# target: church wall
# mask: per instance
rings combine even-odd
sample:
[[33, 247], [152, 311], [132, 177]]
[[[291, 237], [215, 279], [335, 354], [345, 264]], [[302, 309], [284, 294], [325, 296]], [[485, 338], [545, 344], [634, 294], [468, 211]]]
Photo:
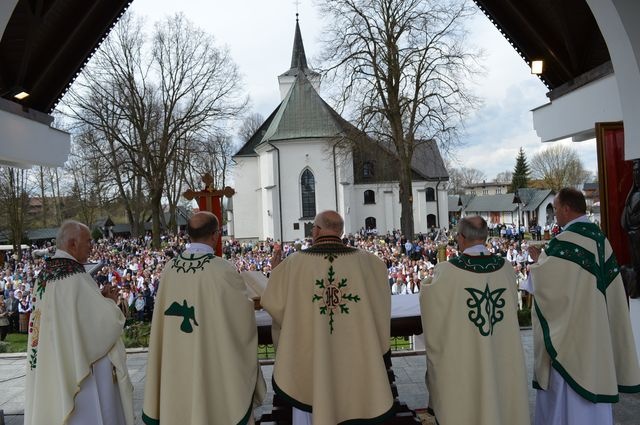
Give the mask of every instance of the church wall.
[[279, 238], [279, 219], [280, 215], [279, 211], [277, 177], [278, 157], [276, 149], [271, 148], [260, 151], [260, 159], [259, 163], [260, 175], [260, 204], [262, 207], [254, 219], [261, 224], [261, 230], [260, 239], [264, 240], [268, 238]]
[[[345, 224], [345, 232], [350, 233], [357, 232], [365, 226], [366, 217], [374, 217], [376, 221], [376, 228], [380, 234], [392, 231], [400, 228], [401, 205], [399, 201], [399, 191], [398, 184], [394, 182], [380, 184], [370, 184], [366, 185], [360, 184], [351, 186], [352, 198], [349, 212], [345, 217], [345, 222], [349, 222], [351, 231], [347, 229]], [[426, 187], [436, 188], [437, 182], [413, 181], [413, 199], [414, 229], [416, 233], [420, 232], [425, 233], [429, 230], [427, 223], [427, 215], [431, 214], [436, 215], [438, 224], [445, 227], [448, 222], [448, 198], [445, 190], [440, 190], [436, 192], [439, 202], [434, 201], [426, 202]], [[372, 190], [375, 195], [375, 204], [364, 204], [364, 193], [368, 190]]]
[[237, 239], [259, 239], [262, 232], [260, 221], [255, 219], [256, 211], [261, 211], [261, 196], [259, 180], [258, 157], [235, 157], [236, 165], [234, 169], [234, 188], [236, 192], [233, 198], [233, 237]]
[[[290, 241], [304, 238], [304, 224], [312, 222], [314, 217], [302, 217], [302, 203], [300, 185], [300, 178], [303, 171], [307, 168], [314, 174], [315, 184], [315, 191], [316, 213], [329, 209], [336, 210], [336, 196], [332, 154], [327, 142], [305, 139], [298, 141], [288, 141], [284, 143], [277, 143], [280, 152], [281, 174], [283, 241]], [[298, 229], [294, 229], [294, 223], [298, 223]]]

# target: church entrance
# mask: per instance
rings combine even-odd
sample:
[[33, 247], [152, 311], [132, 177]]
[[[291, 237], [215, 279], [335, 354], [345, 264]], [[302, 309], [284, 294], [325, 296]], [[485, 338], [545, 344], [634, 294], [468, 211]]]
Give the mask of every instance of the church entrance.
[[313, 222], [306, 222], [308, 223], [304, 223], [304, 234], [305, 238], [311, 238], [312, 236], [312, 234]]
[[377, 228], [376, 222], [376, 218], [374, 217], [367, 217], [365, 220], [365, 230], [369, 231]]
[[427, 217], [427, 228], [430, 229], [436, 227], [436, 215], [434, 214], [428, 214]]

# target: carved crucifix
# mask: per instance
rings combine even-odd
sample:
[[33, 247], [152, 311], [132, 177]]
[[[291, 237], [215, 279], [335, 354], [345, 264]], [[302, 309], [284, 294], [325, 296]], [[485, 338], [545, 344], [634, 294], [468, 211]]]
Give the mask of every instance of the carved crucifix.
[[[204, 184], [204, 189], [200, 191], [196, 191], [189, 189], [182, 195], [188, 200], [196, 199], [198, 203], [200, 211], [208, 211], [213, 213], [218, 219], [219, 225], [221, 228], [223, 223], [222, 216], [222, 205], [221, 200], [223, 195], [229, 198], [235, 194], [235, 190], [231, 187], [227, 186], [220, 190], [216, 190], [214, 187], [214, 180], [211, 174], [207, 173], [202, 176], [202, 181]], [[222, 256], [222, 233], [220, 233], [215, 250], [215, 254], [218, 256]]]

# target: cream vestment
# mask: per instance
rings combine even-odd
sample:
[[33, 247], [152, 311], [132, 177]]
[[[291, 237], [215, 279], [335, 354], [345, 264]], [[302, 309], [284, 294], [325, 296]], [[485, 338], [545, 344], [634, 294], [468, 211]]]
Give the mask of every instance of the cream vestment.
[[253, 303], [248, 299], [244, 282], [231, 263], [209, 253], [187, 251], [168, 263], [162, 275], [154, 310], [147, 367], [143, 413], [143, 421], [147, 424], [231, 425], [253, 423], [254, 393], [256, 403], [261, 403], [266, 389], [257, 358], [258, 342]]
[[491, 255], [463, 255], [445, 262], [441, 262], [436, 265], [433, 278], [426, 278], [421, 285], [420, 300], [427, 361], [427, 384], [431, 405], [439, 424], [444, 425], [521, 425], [530, 424], [525, 362], [517, 316], [517, 289], [513, 267], [502, 258]]
[[613, 403], [618, 401], [618, 392], [640, 392], [640, 374], [631, 327], [627, 302], [617, 262], [608, 241], [596, 225], [583, 220], [570, 223], [564, 231], [552, 239], [537, 263], [531, 266], [531, 272], [535, 301], [533, 315], [535, 362], [534, 369], [534, 385], [541, 390], [549, 389], [550, 374], [552, 367], [560, 376], [579, 396], [593, 403]]
[[261, 302], [273, 319], [274, 340], [277, 344], [273, 380], [274, 391], [295, 408], [312, 413], [314, 425], [335, 425], [351, 420], [361, 423], [379, 423], [392, 415], [393, 399], [383, 356], [390, 351], [390, 318], [391, 302], [385, 264], [374, 255], [360, 250], [344, 246], [338, 237], [319, 237], [311, 248], [289, 256], [273, 270]]
[[133, 425], [132, 388], [126, 366], [126, 354], [121, 336], [125, 319], [115, 302], [102, 296], [95, 281], [85, 271], [85, 267], [59, 248], [55, 257], [47, 260], [45, 267], [38, 276], [34, 290], [35, 301], [29, 324], [25, 400], [25, 425], [50, 425], [88, 423], [99, 425], [106, 424]]

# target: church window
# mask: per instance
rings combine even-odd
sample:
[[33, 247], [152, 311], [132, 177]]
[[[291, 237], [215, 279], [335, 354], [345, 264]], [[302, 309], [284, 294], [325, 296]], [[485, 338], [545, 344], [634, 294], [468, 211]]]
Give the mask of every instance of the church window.
[[375, 204], [375, 192], [372, 190], [366, 190], [364, 193], [364, 204]]
[[300, 183], [301, 183], [302, 217], [315, 217], [316, 213], [315, 186], [315, 179], [313, 173], [309, 169], [305, 169], [301, 176]]
[[431, 202], [435, 201], [435, 192], [433, 188], [427, 188], [426, 191], [426, 200], [427, 202]]
[[373, 163], [369, 161], [368, 161], [363, 164], [363, 177], [366, 178], [370, 178], [374, 176], [374, 170]]

